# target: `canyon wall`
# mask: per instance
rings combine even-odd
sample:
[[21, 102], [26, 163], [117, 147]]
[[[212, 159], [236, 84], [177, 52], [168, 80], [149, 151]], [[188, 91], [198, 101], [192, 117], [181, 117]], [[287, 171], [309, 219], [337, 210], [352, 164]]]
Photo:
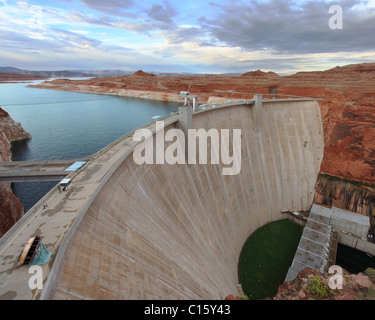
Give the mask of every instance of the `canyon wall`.
[[[9, 183], [0, 183], [0, 237], [22, 217], [23, 213], [23, 207], [18, 198], [14, 196]], [[32, 138], [22, 127], [21, 124], [13, 120], [6, 111], [0, 108], [0, 161], [11, 161], [11, 156], [10, 145], [12, 141]]]
[[[132, 152], [113, 168], [77, 227], [70, 232], [69, 242], [63, 245], [66, 249], [64, 256], [57, 259], [61, 262], [54, 275], [55, 280], [45, 289], [51, 299], [223, 299], [229, 294], [237, 292], [238, 279], [237, 266], [241, 249], [248, 236], [258, 228], [269, 222], [284, 218], [281, 210], [308, 210], [312, 204], [315, 184], [323, 156], [323, 144], [322, 121], [318, 103], [313, 101], [277, 102], [269, 101], [259, 109], [247, 104], [210, 109], [193, 115], [193, 129], [241, 129], [241, 169], [239, 175], [223, 175], [224, 164], [188, 164], [164, 165], [152, 164], [136, 165]], [[179, 125], [175, 122], [165, 128], [165, 133]], [[163, 150], [167, 150], [170, 144], [166, 142]], [[156, 147], [154, 142], [154, 160]]]

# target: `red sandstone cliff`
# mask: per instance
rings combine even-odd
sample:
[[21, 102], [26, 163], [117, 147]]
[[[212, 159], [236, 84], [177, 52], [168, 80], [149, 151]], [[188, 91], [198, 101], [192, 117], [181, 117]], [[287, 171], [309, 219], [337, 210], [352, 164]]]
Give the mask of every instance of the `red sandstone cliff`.
[[[23, 216], [23, 207], [18, 198], [14, 196], [9, 183], [0, 183], [0, 237], [16, 222]], [[17, 140], [26, 139], [31, 137], [22, 127], [19, 123], [14, 121], [7, 112], [0, 108], [0, 161], [11, 161], [10, 143]]]

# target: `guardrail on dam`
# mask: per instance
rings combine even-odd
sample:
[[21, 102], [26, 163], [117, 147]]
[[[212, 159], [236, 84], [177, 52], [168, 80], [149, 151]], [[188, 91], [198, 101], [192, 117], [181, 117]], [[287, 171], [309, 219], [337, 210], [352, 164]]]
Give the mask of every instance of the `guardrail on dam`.
[[[72, 176], [73, 187], [66, 193], [51, 192], [47, 209], [36, 209], [15, 227], [11, 229], [0, 243], [0, 298], [7, 299], [222, 299], [231, 293], [238, 294], [237, 266], [241, 249], [249, 235], [264, 224], [283, 218], [281, 210], [309, 210], [313, 202], [314, 189], [324, 152], [322, 121], [318, 101], [305, 99], [264, 100], [258, 105], [252, 101], [223, 105], [196, 112], [191, 119], [192, 129], [241, 129], [241, 172], [236, 175], [222, 175], [223, 164], [135, 164], [132, 153], [139, 142], [134, 142], [131, 133], [91, 158], [83, 168]], [[17, 265], [18, 258], [27, 240], [38, 233], [42, 235], [44, 244], [52, 254], [47, 264], [43, 265], [43, 289], [29, 289], [28, 282], [30, 276], [27, 265]], [[166, 130], [179, 127], [177, 114], [164, 119]], [[155, 135], [155, 122], [147, 126]]]

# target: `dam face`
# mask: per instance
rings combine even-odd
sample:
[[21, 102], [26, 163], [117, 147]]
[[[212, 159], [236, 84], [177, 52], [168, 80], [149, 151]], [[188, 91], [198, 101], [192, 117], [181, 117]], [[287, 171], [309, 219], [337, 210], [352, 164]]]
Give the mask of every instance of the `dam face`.
[[[205, 110], [192, 115], [192, 127], [196, 129], [241, 129], [241, 172], [237, 175], [222, 175], [223, 164], [136, 165], [131, 153], [113, 170], [88, 208], [79, 224], [72, 234], [62, 257], [53, 263], [54, 272], [44, 293], [44, 298], [55, 299], [222, 299], [231, 293], [238, 294], [238, 281], [237, 266], [242, 246], [251, 233], [265, 224], [282, 218], [280, 210], [309, 210], [313, 201], [314, 189], [323, 156], [323, 133], [319, 104], [315, 101], [263, 101], [261, 109], [245, 104]], [[178, 121], [168, 125], [165, 129], [178, 128]], [[255, 122], [260, 126], [256, 131]]]

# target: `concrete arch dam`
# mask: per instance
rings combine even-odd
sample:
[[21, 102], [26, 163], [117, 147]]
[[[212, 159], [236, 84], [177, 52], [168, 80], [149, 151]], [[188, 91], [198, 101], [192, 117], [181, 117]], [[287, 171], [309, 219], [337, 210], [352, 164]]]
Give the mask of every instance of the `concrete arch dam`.
[[[96, 180], [94, 190], [86, 202], [80, 206], [78, 212], [60, 235], [46, 233], [44, 241], [47, 248], [53, 249], [50, 262], [44, 268], [44, 286], [42, 290], [33, 290], [26, 298], [51, 299], [222, 299], [231, 293], [238, 294], [238, 281], [237, 266], [241, 249], [249, 235], [264, 224], [283, 218], [281, 210], [309, 210], [313, 202], [314, 190], [323, 155], [323, 132], [320, 110], [317, 100], [265, 100], [259, 105], [253, 102], [224, 105], [200, 111], [193, 114], [191, 125], [193, 129], [241, 129], [241, 172], [236, 175], [222, 175], [223, 164], [135, 164], [133, 157], [134, 143], [128, 134], [123, 145], [133, 146], [109, 154], [110, 148], [91, 160], [73, 180], [72, 194], [75, 200], [69, 202], [72, 206], [84, 188], [80, 182], [93, 176], [84, 170], [89, 170], [91, 162], [118, 157], [115, 164], [109, 166], [101, 178]], [[0, 289], [3, 294], [16, 291], [14, 298], [20, 298], [21, 285], [7, 286], [0, 273]], [[165, 118], [165, 131], [179, 127], [179, 115]], [[27, 273], [27, 266], [17, 267], [17, 272]], [[53, 220], [60, 213], [44, 215]], [[2, 273], [11, 277], [12, 269]], [[155, 122], [147, 126], [155, 131]], [[18, 252], [22, 251], [22, 246], [18, 244]], [[28, 235], [19, 243], [24, 243]]]

